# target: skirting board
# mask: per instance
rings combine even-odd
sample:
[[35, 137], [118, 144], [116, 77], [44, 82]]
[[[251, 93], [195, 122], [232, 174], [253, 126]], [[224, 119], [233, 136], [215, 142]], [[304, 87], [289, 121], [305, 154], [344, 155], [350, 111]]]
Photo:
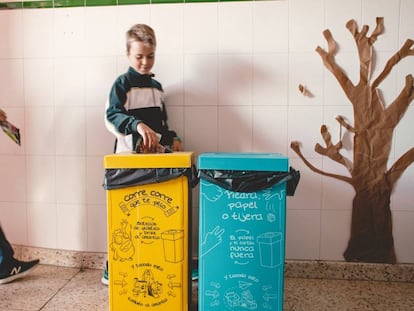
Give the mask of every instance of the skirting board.
[[[414, 264], [392, 264], [360, 263], [337, 261], [297, 260], [285, 260], [285, 278], [292, 278], [338, 279], [355, 280], [378, 281], [399, 282], [414, 282]], [[14, 245], [15, 253], [15, 257], [24, 260], [28, 260], [36, 258], [40, 259], [41, 264], [80, 268], [97, 269], [104, 269], [107, 258], [107, 253], [73, 251], [67, 250], [40, 248]], [[197, 258], [193, 258], [193, 262], [197, 265]]]

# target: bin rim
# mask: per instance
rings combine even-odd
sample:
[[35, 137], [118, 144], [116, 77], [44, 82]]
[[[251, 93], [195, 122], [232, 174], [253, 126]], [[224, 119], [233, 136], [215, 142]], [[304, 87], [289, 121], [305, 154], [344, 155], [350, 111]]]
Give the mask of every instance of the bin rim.
[[106, 155], [104, 157], [104, 167], [107, 169], [130, 169], [149, 168], [147, 169], [156, 168], [191, 168], [193, 161], [193, 152], [175, 152], [171, 153], [151, 153], [147, 154], [137, 153], [121, 153]]
[[229, 152], [210, 152], [206, 153], [203, 153], [198, 156], [198, 165], [199, 169], [204, 169], [250, 171], [286, 172], [289, 170], [289, 159], [285, 156], [279, 153], [266, 153], [244, 152], [235, 153]]

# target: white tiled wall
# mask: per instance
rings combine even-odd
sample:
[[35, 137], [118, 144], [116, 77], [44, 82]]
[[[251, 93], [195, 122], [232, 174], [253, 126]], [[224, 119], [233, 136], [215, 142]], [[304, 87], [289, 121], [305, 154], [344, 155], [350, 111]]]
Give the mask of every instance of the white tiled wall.
[[[414, 39], [414, 0], [275, 0], [271, 1], [214, 3], [170, 4], [57, 9], [0, 10], [0, 106], [7, 111], [10, 120], [20, 126], [23, 137], [22, 147], [18, 147], [2, 134], [0, 138], [0, 220], [12, 243], [41, 247], [96, 252], [106, 252], [106, 204], [103, 183], [103, 156], [112, 152], [113, 138], [104, 128], [103, 120], [105, 99], [116, 76], [126, 70], [124, 33], [135, 22], [149, 23], [156, 31], [158, 39], [157, 60], [154, 71], [165, 88], [171, 126], [183, 137], [186, 149], [200, 153], [210, 151], [231, 151], [278, 152], [288, 155], [292, 166], [301, 171], [302, 178], [294, 197], [288, 197], [286, 258], [292, 259], [343, 260], [342, 254], [348, 242], [354, 191], [349, 185], [314, 173], [308, 169], [290, 148], [290, 141], [301, 141], [303, 152], [312, 164], [327, 171], [346, 175], [345, 169], [314, 153], [314, 144], [322, 142], [319, 130], [322, 123], [328, 126], [334, 139], [339, 138], [340, 128], [334, 117], [341, 115], [353, 122], [353, 109], [336, 81], [324, 66], [314, 48], [327, 46], [321, 32], [329, 28], [338, 44], [337, 61], [355, 84], [359, 77], [359, 65], [354, 42], [345, 25], [348, 20], [355, 19], [359, 27], [367, 23], [373, 31], [377, 15], [385, 17], [385, 31], [374, 45], [377, 55], [373, 75], [379, 74], [386, 61], [409, 38]], [[400, 262], [414, 262], [414, 248], [412, 243], [414, 215], [413, 196], [414, 165], [403, 174], [392, 196], [394, 235], [397, 257]], [[388, 104], [401, 91], [407, 74], [414, 74], [414, 57], [402, 61], [382, 84], [383, 95]], [[396, 130], [389, 164], [414, 145], [412, 138], [414, 110], [410, 107]], [[344, 155], [352, 158], [352, 138], [344, 141]], [[304, 97], [298, 90], [298, 84], [304, 85], [312, 96]], [[194, 192], [194, 210], [197, 215], [197, 188]]]

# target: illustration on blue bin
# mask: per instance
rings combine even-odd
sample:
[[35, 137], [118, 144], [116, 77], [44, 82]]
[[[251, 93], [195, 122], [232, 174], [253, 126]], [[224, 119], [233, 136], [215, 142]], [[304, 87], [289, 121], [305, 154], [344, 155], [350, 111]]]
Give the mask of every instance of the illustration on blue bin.
[[221, 237], [225, 231], [218, 226], [216, 226], [212, 231], [208, 232], [207, 233], [200, 246], [200, 250], [202, 250], [202, 256], [206, 255], [207, 254], [211, 251], [217, 246], [222, 243], [222, 239]]
[[282, 247], [282, 232], [267, 232], [262, 234], [257, 237], [257, 241], [259, 245], [260, 264], [264, 267], [273, 268], [279, 266], [282, 262], [282, 256], [283, 252]]

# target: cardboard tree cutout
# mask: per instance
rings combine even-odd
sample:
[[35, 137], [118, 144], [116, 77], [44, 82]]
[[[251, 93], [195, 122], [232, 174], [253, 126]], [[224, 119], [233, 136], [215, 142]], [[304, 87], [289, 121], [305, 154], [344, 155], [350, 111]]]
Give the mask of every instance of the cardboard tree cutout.
[[321, 135], [325, 143], [325, 147], [316, 144], [315, 151], [345, 166], [349, 172], [350, 177], [325, 172], [315, 167], [303, 156], [298, 142], [292, 142], [291, 147], [311, 170], [317, 173], [344, 181], [352, 185], [355, 191], [353, 202], [350, 240], [344, 254], [345, 261], [388, 263], [396, 263], [392, 229], [392, 217], [390, 207], [390, 199], [394, 186], [407, 167], [414, 162], [414, 148], [409, 149], [388, 169], [387, 164], [391, 148], [393, 132], [399, 122], [404, 115], [414, 96], [413, 75], [406, 75], [405, 84], [398, 97], [386, 107], [379, 92], [378, 87], [398, 62], [405, 57], [414, 55], [413, 40], [408, 39], [400, 49], [387, 62], [382, 72], [370, 83], [371, 66], [373, 61], [373, 45], [377, 38], [383, 31], [383, 18], [376, 18], [376, 27], [371, 36], [367, 36], [369, 27], [365, 24], [359, 32], [356, 22], [352, 19], [345, 25], [353, 36], [358, 49], [360, 64], [360, 79], [357, 85], [354, 85], [335, 61], [336, 44], [329, 30], [325, 30], [323, 34], [328, 44], [327, 51], [318, 46], [316, 50], [322, 59], [325, 66], [334, 76], [352, 104], [354, 113], [354, 125], [347, 123], [343, 117], [339, 116], [335, 119], [354, 136], [353, 162], [341, 155], [342, 141], [333, 144], [330, 133], [324, 124], [321, 128]]

